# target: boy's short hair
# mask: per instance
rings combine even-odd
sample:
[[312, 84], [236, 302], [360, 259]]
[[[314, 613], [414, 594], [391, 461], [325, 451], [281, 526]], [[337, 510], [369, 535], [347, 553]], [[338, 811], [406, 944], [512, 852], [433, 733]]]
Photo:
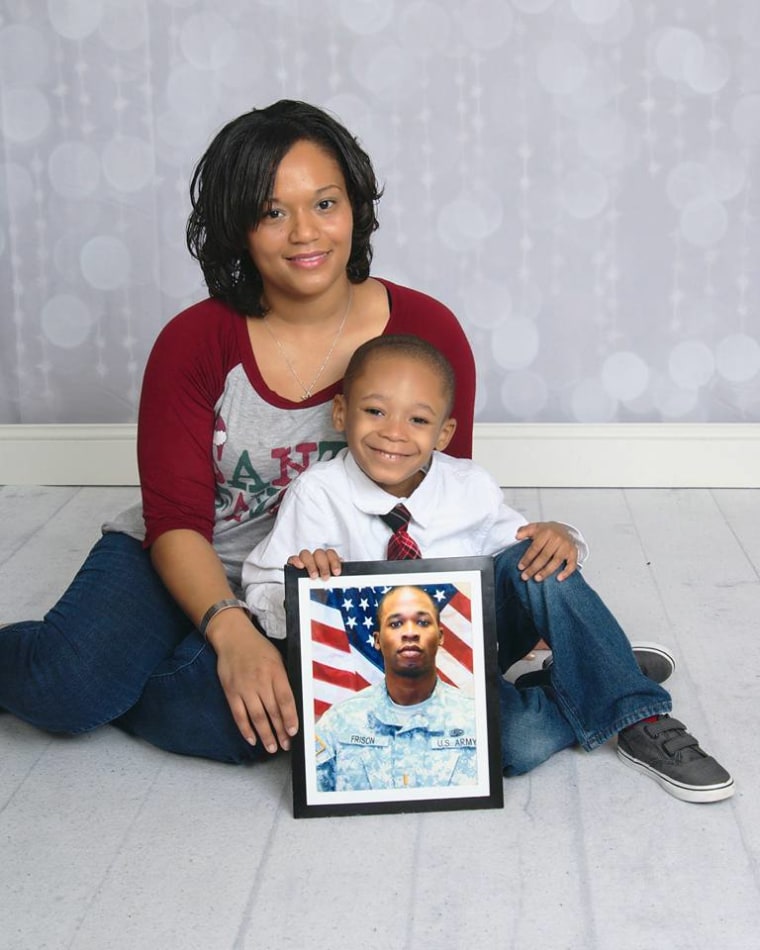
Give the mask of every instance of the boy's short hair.
[[360, 345], [352, 355], [343, 378], [343, 394], [348, 397], [351, 386], [364, 370], [367, 364], [374, 355], [395, 355], [411, 357], [427, 365], [440, 379], [447, 400], [446, 415], [450, 415], [455, 396], [456, 380], [454, 371], [450, 363], [443, 353], [426, 340], [407, 334], [389, 334], [373, 338]]
[[188, 220], [186, 238], [191, 255], [199, 261], [210, 295], [222, 300], [242, 315], [263, 316], [267, 312], [262, 302], [263, 281], [247, 250], [247, 233], [259, 224], [272, 195], [276, 173], [283, 157], [298, 141], [312, 142], [334, 158], [343, 173], [353, 214], [352, 244], [346, 274], [352, 283], [360, 283], [369, 276], [372, 257], [371, 236], [378, 226], [376, 206], [381, 194], [370, 159], [353, 135], [329, 113], [305, 102], [290, 100], [281, 100], [265, 108], [251, 110], [226, 124], [216, 135], [197, 165], [190, 186], [192, 210]]

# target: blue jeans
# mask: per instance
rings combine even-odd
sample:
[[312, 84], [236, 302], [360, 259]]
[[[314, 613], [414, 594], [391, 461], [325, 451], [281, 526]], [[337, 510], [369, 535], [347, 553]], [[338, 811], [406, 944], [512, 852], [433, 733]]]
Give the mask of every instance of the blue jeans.
[[599, 746], [628, 725], [647, 717], [671, 711], [671, 699], [667, 692], [640, 672], [629, 642], [615, 618], [578, 571], [560, 583], [554, 575], [541, 582], [521, 580], [518, 562], [531, 542], [525, 540], [494, 557], [499, 664], [503, 671], [530, 651], [542, 637], [552, 649], [551, 686], [518, 689], [504, 680], [500, 684], [502, 762], [507, 776], [527, 772], [563, 748], [579, 743], [587, 751]]
[[[115, 532], [101, 537], [61, 600], [39, 621], [16, 623], [0, 630], [0, 705], [29, 723], [51, 732], [77, 734], [110, 723], [167, 751], [236, 763], [250, 762], [266, 756], [260, 745], [251, 747], [240, 737], [216, 673], [216, 656], [165, 589], [140, 542]], [[529, 541], [503, 552], [495, 558], [497, 627], [502, 670], [521, 658], [543, 637], [554, 650], [551, 688], [532, 687], [521, 691], [503, 680], [500, 684], [502, 762], [507, 775], [528, 771], [559, 750], [577, 743], [590, 750], [632, 722], [671, 709], [667, 692], [641, 675], [623, 631], [578, 571], [560, 584], [552, 577], [540, 583], [521, 581], [516, 564]]]
[[243, 739], [234, 722], [216, 672], [216, 656], [166, 590], [141, 543], [123, 534], [109, 533], [99, 540], [65, 593], [42, 621], [20, 622], [0, 630], [0, 706], [26, 721], [49, 732], [76, 734], [110, 723], [165, 750], [235, 763], [255, 760], [267, 755], [260, 746], [250, 747]]

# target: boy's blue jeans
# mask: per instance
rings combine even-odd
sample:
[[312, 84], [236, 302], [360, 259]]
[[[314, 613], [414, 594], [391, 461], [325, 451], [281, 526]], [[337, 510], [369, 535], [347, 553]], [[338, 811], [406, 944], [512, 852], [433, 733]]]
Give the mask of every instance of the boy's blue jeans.
[[[22, 622], [0, 629], [0, 706], [41, 729], [72, 734], [88, 731], [108, 722], [165, 750], [230, 762], [254, 761], [268, 754], [244, 742], [234, 723], [216, 672], [216, 656], [166, 591], [139, 541], [113, 532], [100, 538], [65, 594], [41, 621]], [[671, 709], [667, 692], [641, 675], [621, 628], [578, 572], [560, 584], [554, 577], [540, 583], [520, 581], [517, 565], [527, 541], [496, 556], [497, 621], [500, 632], [500, 661], [503, 668], [525, 655], [542, 636], [553, 648], [552, 688], [516, 689], [505, 681], [501, 688], [503, 762], [508, 775], [530, 770], [555, 752], [577, 742], [590, 750], [631, 722]]]
[[670, 694], [640, 672], [627, 638], [612, 614], [578, 571], [560, 583], [554, 575], [541, 582], [521, 580], [518, 562], [531, 542], [525, 541], [498, 554], [494, 559], [499, 663], [503, 671], [530, 651], [539, 639], [544, 638], [553, 651], [550, 688], [534, 687], [519, 690], [506, 681], [499, 682], [502, 723], [502, 757], [506, 775], [528, 772], [554, 753], [577, 742], [587, 750], [597, 747], [626, 726], [650, 716], [671, 711]]

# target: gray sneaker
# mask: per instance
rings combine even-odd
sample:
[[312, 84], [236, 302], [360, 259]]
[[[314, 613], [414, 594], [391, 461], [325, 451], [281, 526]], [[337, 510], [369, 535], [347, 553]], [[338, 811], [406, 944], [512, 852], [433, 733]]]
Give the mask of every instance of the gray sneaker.
[[624, 763], [654, 779], [670, 794], [682, 801], [698, 803], [714, 802], [731, 797], [735, 790], [734, 782], [731, 776], [717, 761], [702, 750], [696, 739], [686, 732], [686, 727], [679, 721], [668, 716], [663, 716], [653, 722], [643, 721], [635, 724], [618, 734], [617, 753]]
[[[646, 641], [640, 641], [631, 644], [634, 656], [642, 673], [650, 679], [659, 684], [665, 682], [674, 672], [676, 665], [675, 660], [671, 653], [662, 645]], [[517, 688], [550, 685], [551, 680], [549, 671], [553, 662], [551, 653], [545, 660], [541, 669], [532, 671], [521, 675], [515, 680], [514, 684]]]
[[675, 659], [666, 647], [653, 642], [639, 641], [631, 644], [632, 650], [642, 673], [656, 683], [660, 684], [666, 681], [674, 673], [676, 666]]

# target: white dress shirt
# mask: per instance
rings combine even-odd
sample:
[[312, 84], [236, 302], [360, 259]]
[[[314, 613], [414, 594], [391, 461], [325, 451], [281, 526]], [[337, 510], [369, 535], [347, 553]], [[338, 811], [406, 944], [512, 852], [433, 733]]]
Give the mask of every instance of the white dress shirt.
[[[407, 530], [417, 543], [423, 558], [493, 555], [517, 542], [516, 531], [528, 522], [525, 517], [505, 504], [501, 488], [487, 471], [474, 462], [435, 452], [425, 477], [409, 498], [400, 498], [386, 492], [364, 474], [346, 448], [333, 459], [313, 464], [292, 482], [285, 493], [271, 533], [256, 546], [243, 564], [242, 578], [248, 606], [270, 638], [285, 637], [284, 567], [289, 557], [305, 550], [333, 548], [344, 561], [385, 560], [391, 529], [378, 517], [403, 501], [412, 516]], [[579, 561], [586, 558], [589, 549], [579, 532], [568, 525], [579, 548]]]

